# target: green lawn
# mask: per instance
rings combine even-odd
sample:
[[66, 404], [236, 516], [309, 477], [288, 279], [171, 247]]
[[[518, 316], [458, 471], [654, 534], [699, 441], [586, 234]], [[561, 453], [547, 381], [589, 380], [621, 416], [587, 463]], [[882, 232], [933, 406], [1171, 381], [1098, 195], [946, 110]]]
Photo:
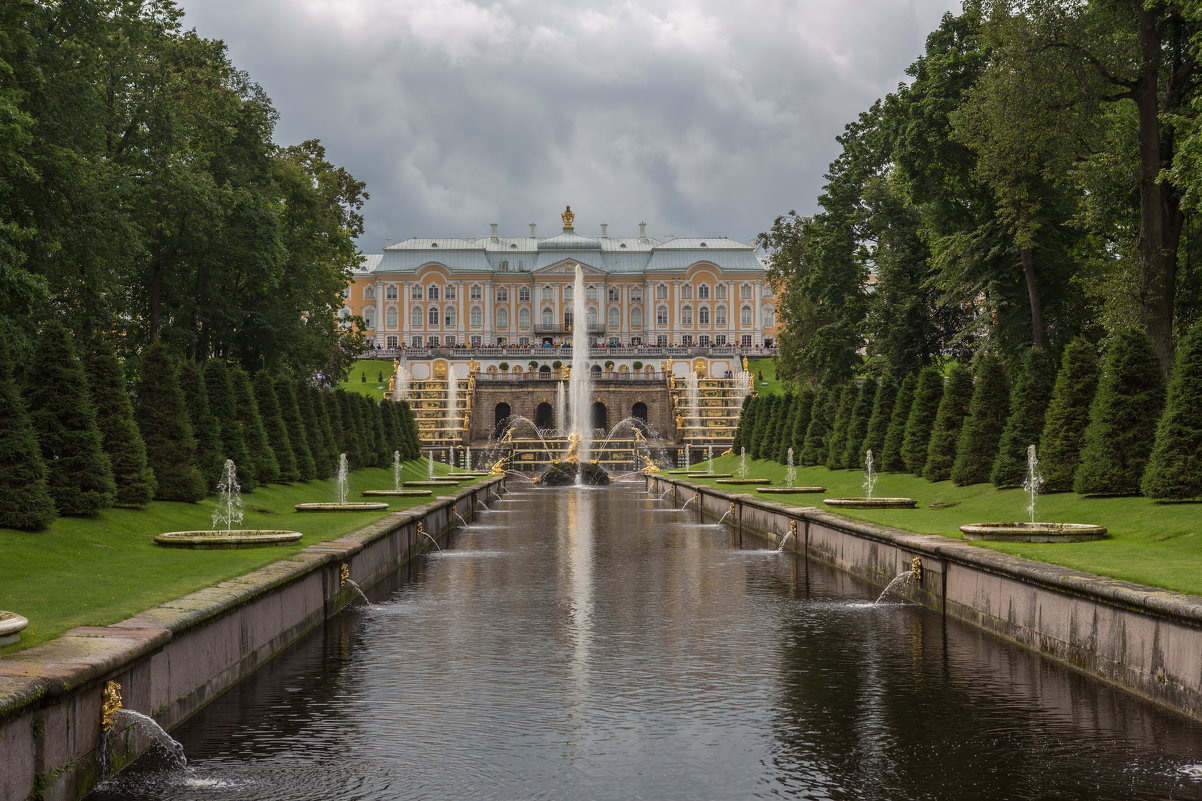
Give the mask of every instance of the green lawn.
[[378, 400], [383, 399], [387, 393], [388, 381], [393, 369], [393, 361], [378, 359], [358, 359], [353, 365], [346, 381], [339, 384], [339, 388], [349, 391], [367, 395]]
[[[784, 390], [781, 382], [777, 379], [775, 359], [771, 357], [748, 358], [749, 370], [755, 378], [757, 394], [766, 395], [782, 394]], [[759, 375], [763, 377], [761, 381]]]
[[[338, 537], [379, 519], [391, 512], [299, 513], [292, 510], [295, 503], [336, 500], [335, 483], [333, 479], [288, 485], [268, 485], [243, 496], [246, 528], [288, 529], [303, 532], [303, 539], [292, 545], [258, 549], [209, 551], [166, 548], [154, 544], [153, 536], [167, 531], [209, 529], [214, 498], [197, 504], [153, 502], [142, 510], [110, 509], [93, 518], [58, 518], [49, 530], [31, 533], [0, 528], [0, 609], [16, 612], [31, 620], [19, 643], [0, 650], [0, 655], [49, 640], [78, 625], [109, 625], [145, 609], [227, 579], [236, 577], [295, 553], [308, 545]], [[350, 497], [358, 500], [361, 490], [393, 488], [392, 469], [362, 469], [349, 474]], [[426, 459], [404, 464], [403, 480], [427, 477]], [[394, 511], [430, 502], [431, 498], [384, 498]], [[453, 488], [435, 488], [435, 496], [453, 493]], [[451, 468], [436, 462], [435, 472], [441, 474]]]
[[[1107, 526], [1110, 534], [1101, 541], [1065, 544], [1005, 543], [971, 543], [978, 546], [1087, 572], [1202, 596], [1202, 504], [1159, 504], [1142, 497], [1090, 498], [1066, 493], [1041, 496], [1037, 505], [1037, 518], [1042, 521], [1088, 523]], [[935, 534], [962, 539], [958, 526], [969, 523], [1026, 520], [1026, 494], [1020, 489], [998, 491], [987, 483], [958, 488], [950, 482], [933, 483], [911, 475], [887, 473], [880, 475], [873, 495], [913, 497], [920, 503], [917, 510], [838, 510], [839, 514], [918, 533]], [[757, 497], [802, 506], [821, 506], [822, 497], [863, 496], [863, 473], [852, 471], [832, 471], [819, 467], [797, 468], [797, 486], [824, 486], [830, 491], [824, 494], [761, 495]], [[784, 485], [785, 467], [774, 461], [749, 460], [749, 476], [771, 478], [776, 485]], [[733, 455], [715, 458], [715, 472], [736, 472], [738, 457]], [[747, 488], [733, 488], [698, 479], [689, 479], [743, 493]]]

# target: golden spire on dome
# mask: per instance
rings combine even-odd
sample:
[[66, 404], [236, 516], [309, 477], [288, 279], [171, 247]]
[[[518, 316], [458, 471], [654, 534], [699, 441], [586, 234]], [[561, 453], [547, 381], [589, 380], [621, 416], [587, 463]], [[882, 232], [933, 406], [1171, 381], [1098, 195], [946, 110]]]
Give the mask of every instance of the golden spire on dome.
[[561, 215], [564, 231], [572, 231], [575, 214], [571, 210], [570, 205], [565, 206], [565, 210]]

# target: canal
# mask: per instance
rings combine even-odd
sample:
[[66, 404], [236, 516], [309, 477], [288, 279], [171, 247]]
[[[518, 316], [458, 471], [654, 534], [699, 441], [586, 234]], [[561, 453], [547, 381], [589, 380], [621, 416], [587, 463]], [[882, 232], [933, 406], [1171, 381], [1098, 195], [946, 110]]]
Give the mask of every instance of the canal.
[[102, 786], [90, 799], [312, 799], [316, 801], [440, 799], [865, 799], [1202, 799], [1202, 727], [925, 609], [896, 601], [873, 604], [878, 590], [819, 563], [769, 549], [725, 526], [704, 524], [648, 494], [639, 483], [592, 489], [538, 489], [521, 485], [454, 537], [445, 551], [422, 559], [370, 593], [373, 604], [356, 607], [309, 636], [173, 732], [191, 761], [188, 770], [173, 769], [155, 752]]

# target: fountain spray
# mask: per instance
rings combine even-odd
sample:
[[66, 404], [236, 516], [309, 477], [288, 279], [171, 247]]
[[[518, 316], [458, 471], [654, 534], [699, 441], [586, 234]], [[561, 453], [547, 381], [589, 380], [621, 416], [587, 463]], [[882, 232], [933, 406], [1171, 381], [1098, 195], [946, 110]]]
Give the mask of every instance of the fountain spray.
[[401, 488], [401, 477], [402, 471], [401, 460], [399, 451], [394, 451], [393, 456], [393, 468], [394, 490], [398, 492]]
[[337, 502], [340, 504], [346, 504], [348, 499], [348, 481], [349, 467], [346, 453], [341, 453], [339, 457], [339, 462], [336, 480], [337, 492]]
[[244, 518], [240, 487], [237, 481], [235, 464], [233, 460], [227, 459], [224, 465], [222, 476], [217, 485], [218, 499], [212, 514], [212, 529], [229, 531], [241, 527]]
[[869, 499], [873, 498], [873, 493], [877, 478], [877, 474], [875, 470], [874, 459], [872, 450], [868, 449], [865, 454], [864, 465], [865, 463], [865, 480], [862, 486], [864, 487], [866, 493], [865, 497]]
[[791, 446], [787, 452], [786, 482], [785, 487], [792, 487], [796, 486], [796, 469], [794, 465], [794, 451]]
[[570, 433], [575, 433], [578, 438], [577, 454], [580, 462], [588, 461], [592, 442], [591, 431], [591, 376], [588, 363], [589, 347], [587, 316], [583, 270], [581, 264], [576, 264], [573, 295], [573, 316], [571, 373], [569, 377]]
[[1027, 474], [1022, 487], [1028, 495], [1027, 508], [1031, 524], [1036, 521], [1036, 500], [1045, 481], [1039, 471], [1035, 444], [1029, 444], [1027, 451]]

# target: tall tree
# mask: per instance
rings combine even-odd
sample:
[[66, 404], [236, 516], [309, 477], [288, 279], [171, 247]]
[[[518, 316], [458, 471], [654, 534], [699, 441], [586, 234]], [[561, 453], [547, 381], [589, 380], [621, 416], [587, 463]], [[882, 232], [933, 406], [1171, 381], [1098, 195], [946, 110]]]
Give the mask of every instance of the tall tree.
[[49, 525], [56, 515], [54, 503], [49, 491], [45, 463], [24, 401], [14, 377], [9, 351], [4, 338], [0, 337], [0, 527], [27, 530], [39, 530]]
[[196, 502], [206, 495], [206, 487], [196, 463], [196, 443], [178, 379], [177, 367], [166, 346], [161, 343], [148, 347], [142, 356], [135, 398], [135, 414], [147, 451], [148, 460], [156, 479], [156, 500]]
[[142, 507], [154, 497], [156, 485], [153, 473], [148, 464], [145, 444], [135, 421], [132, 403], [126, 387], [123, 370], [112, 346], [107, 339], [99, 339], [91, 358], [87, 362], [88, 385], [95, 407], [104, 450], [110, 460], [115, 484], [114, 503], [119, 506]]
[[964, 486], [988, 481], [1008, 415], [1009, 387], [1001, 360], [988, 352], [978, 357], [974, 379], [974, 389], [967, 417], [962, 427], [951, 477], [956, 486]]

